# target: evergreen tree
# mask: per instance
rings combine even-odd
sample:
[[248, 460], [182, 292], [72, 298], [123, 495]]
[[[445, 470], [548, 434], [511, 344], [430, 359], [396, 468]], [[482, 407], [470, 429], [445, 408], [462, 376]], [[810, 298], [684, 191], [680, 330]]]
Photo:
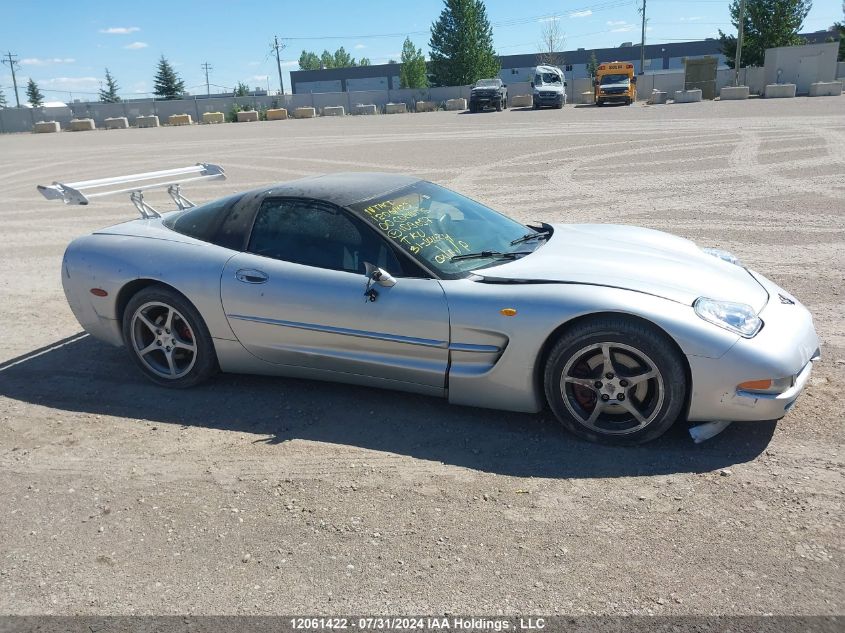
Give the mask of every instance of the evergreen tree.
[[184, 82], [178, 75], [167, 59], [162, 54], [157, 67], [157, 72], [154, 79], [154, 94], [158, 97], [166, 99], [175, 99], [184, 94], [185, 90]]
[[44, 102], [44, 97], [35, 81], [31, 77], [27, 84], [26, 92], [28, 101], [32, 107], [42, 107]]
[[592, 50], [590, 58], [586, 66], [587, 73], [592, 77], [595, 77], [598, 69], [599, 63], [595, 55], [595, 51]]
[[[765, 52], [768, 48], [799, 45], [804, 42], [798, 34], [808, 13], [812, 7], [812, 0], [746, 0], [743, 35], [742, 58], [741, 62], [743, 66], [764, 66]], [[726, 34], [719, 30], [722, 53], [727, 57], [726, 62], [730, 68], [734, 68], [737, 43], [736, 36]], [[739, 10], [740, 0], [732, 0], [729, 8], [733, 25], [737, 29], [739, 25]]]
[[107, 67], [105, 70], [105, 81], [106, 87], [100, 89], [99, 94], [100, 101], [106, 103], [117, 103], [121, 101], [120, 97], [118, 95], [119, 87]]
[[416, 89], [428, 87], [428, 83], [426, 62], [421, 49], [417, 49], [408, 36], [404, 42], [401, 56], [400, 79], [400, 84], [402, 88], [412, 88]]
[[371, 65], [371, 61], [370, 59], [366, 57], [362, 57], [359, 61], [359, 66], [363, 66], [362, 67]]
[[500, 63], [493, 47], [493, 35], [483, 0], [444, 0], [444, 7], [438, 19], [431, 27], [430, 49], [431, 67], [436, 85], [452, 86], [472, 84], [479, 79], [497, 76], [500, 69]]

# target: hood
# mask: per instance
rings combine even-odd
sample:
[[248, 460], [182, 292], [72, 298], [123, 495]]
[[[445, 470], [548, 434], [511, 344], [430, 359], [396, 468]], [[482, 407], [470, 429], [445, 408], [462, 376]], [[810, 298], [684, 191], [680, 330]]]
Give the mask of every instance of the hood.
[[768, 294], [758, 281], [744, 268], [721, 260], [700, 250], [693, 242], [661, 231], [622, 225], [576, 225], [556, 224], [551, 238], [530, 255], [492, 267], [478, 270], [474, 273], [492, 281], [529, 281], [577, 283], [617, 287], [659, 296], [691, 306], [698, 297], [705, 296], [713, 299], [749, 304], [758, 312], [767, 304]]
[[563, 90], [563, 86], [561, 85], [541, 84], [543, 85], [537, 85], [535, 89], [538, 92], [543, 93], [560, 94]]

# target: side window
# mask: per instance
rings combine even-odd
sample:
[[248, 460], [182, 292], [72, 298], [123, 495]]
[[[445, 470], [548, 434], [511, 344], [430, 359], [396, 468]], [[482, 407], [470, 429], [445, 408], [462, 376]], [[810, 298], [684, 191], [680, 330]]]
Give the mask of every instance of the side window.
[[327, 269], [365, 274], [365, 261], [401, 275], [402, 269], [394, 253], [384, 240], [372, 229], [340, 209], [317, 201], [290, 199], [270, 199], [263, 202], [256, 217], [247, 251], [255, 254], [304, 265]]

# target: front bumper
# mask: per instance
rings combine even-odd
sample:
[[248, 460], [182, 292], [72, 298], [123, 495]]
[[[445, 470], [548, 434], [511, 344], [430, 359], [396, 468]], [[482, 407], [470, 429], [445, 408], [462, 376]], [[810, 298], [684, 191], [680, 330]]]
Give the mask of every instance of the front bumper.
[[494, 107], [498, 104], [502, 102], [501, 96], [491, 95], [481, 95], [483, 96], [472, 95], [470, 101], [471, 103], [477, 106], [482, 107]]
[[607, 103], [627, 103], [631, 97], [627, 94], [623, 93], [624, 94], [614, 94], [608, 95], [602, 94], [598, 95], [597, 100]]
[[558, 93], [557, 95], [553, 93], [549, 95], [542, 95], [533, 94], [533, 104], [537, 107], [555, 107], [563, 103], [563, 95]]
[[[809, 311], [796, 300], [794, 304], [782, 303], [778, 295], [791, 299], [790, 295], [762, 276], [753, 273], [770, 295], [769, 302], [759, 314], [765, 325], [756, 336], [750, 339], [741, 338], [719, 359], [688, 356], [691, 372], [692, 390], [688, 417], [690, 421], [760, 421], [781, 419], [793, 406], [809, 381], [813, 362], [820, 358], [818, 338]], [[768, 394], [739, 390], [736, 386], [746, 381], [767, 378], [791, 378], [791, 385], [780, 394]]]

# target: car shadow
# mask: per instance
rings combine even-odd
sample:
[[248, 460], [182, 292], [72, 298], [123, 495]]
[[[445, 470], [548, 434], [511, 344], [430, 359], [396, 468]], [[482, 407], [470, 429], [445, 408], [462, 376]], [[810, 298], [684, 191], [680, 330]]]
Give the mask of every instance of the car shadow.
[[642, 447], [618, 447], [589, 444], [564, 431], [549, 412], [533, 415], [449, 405], [444, 399], [363, 387], [285, 378], [232, 375], [221, 375], [200, 386], [187, 390], [169, 390], [153, 385], [141, 375], [123, 351], [80, 334], [0, 364], [0, 396], [55, 409], [251, 433], [261, 437], [254, 441], [279, 443], [296, 438], [361, 447], [498, 474], [550, 478], [594, 478], [659, 475], [689, 472], [706, 472], [752, 460], [766, 448], [774, 432], [775, 422], [732, 425], [717, 437], [695, 446], [686, 432], [686, 424], [677, 424], [666, 435]]

